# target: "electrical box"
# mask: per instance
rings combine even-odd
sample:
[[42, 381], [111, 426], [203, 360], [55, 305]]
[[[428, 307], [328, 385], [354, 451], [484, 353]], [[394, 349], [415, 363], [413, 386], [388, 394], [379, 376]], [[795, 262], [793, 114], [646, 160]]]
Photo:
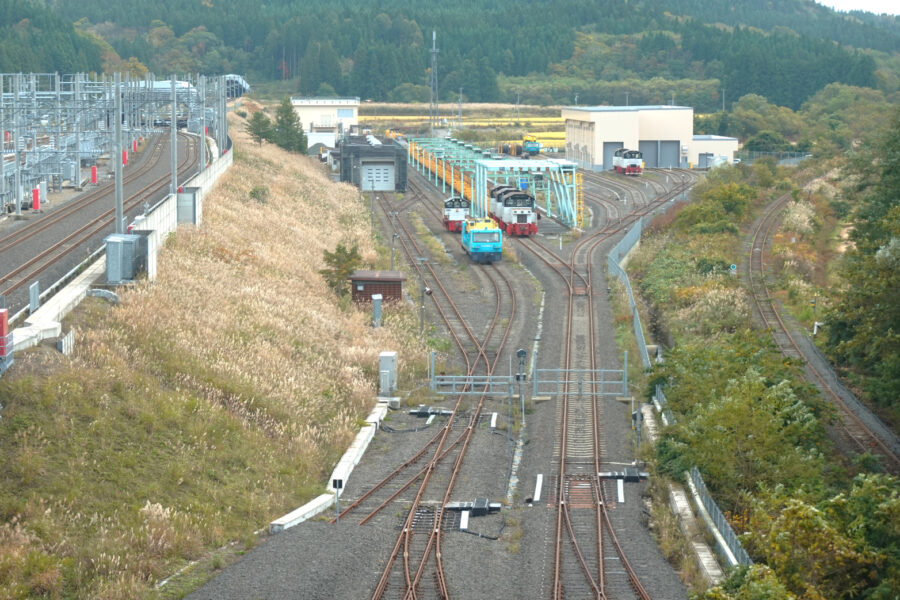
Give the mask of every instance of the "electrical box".
[[397, 387], [397, 351], [380, 352], [379, 359], [379, 396], [391, 396]]
[[105, 239], [107, 260], [106, 265], [108, 283], [117, 284], [133, 280], [136, 272], [135, 261], [138, 250], [139, 236], [131, 234], [111, 234]]

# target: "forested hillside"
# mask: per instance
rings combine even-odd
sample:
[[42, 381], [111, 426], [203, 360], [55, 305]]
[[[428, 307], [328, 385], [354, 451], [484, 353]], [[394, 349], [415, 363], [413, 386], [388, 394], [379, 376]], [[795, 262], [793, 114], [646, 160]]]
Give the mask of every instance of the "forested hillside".
[[76, 31], [67, 20], [35, 4], [18, 0], [0, 0], [0, 72], [71, 72], [100, 70], [101, 48], [87, 36]]
[[[41, 3], [80, 29], [97, 35], [110, 44], [121, 59], [163, 75], [171, 72], [242, 73], [252, 81], [290, 79], [300, 93], [340, 93], [382, 100], [427, 100], [432, 30], [437, 30], [441, 100], [456, 100], [462, 87], [463, 100], [572, 103], [577, 92], [580, 104], [619, 103], [634, 86], [634, 103], [672, 98], [706, 112], [717, 108], [724, 98], [735, 100], [750, 92], [797, 110], [805, 100], [831, 82], [897, 91], [900, 30], [896, 18], [867, 15], [841, 16], [808, 0], [733, 3], [726, 0], [674, 0], [666, 2], [607, 0], [563, 0], [552, 3], [537, 0], [442, 3], [387, 0], [375, 4], [344, 0], [318, 4], [307, 0], [275, 0], [262, 4], [225, 0], [195, 2], [122, 0], [118, 2], [49, 0]], [[40, 65], [11, 70], [65, 70], [62, 65], [47, 59]], [[644, 93], [630, 82], [654, 80], [657, 96]], [[535, 85], [543, 80], [559, 84]]]

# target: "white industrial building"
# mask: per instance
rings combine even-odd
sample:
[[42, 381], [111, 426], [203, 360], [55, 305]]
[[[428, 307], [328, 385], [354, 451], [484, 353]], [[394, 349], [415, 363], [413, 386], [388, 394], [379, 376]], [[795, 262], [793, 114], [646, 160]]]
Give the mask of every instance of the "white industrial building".
[[693, 136], [693, 107], [659, 105], [655, 106], [624, 106], [568, 107], [562, 109], [566, 130], [566, 158], [587, 169], [596, 170], [612, 170], [613, 153], [620, 147], [642, 151], [645, 168], [704, 168], [723, 162], [731, 163], [738, 148], [738, 139], [708, 135]]
[[291, 97], [291, 103], [307, 136], [309, 148], [318, 143], [333, 149], [337, 144], [338, 139], [342, 136], [358, 129], [358, 111], [360, 103], [359, 97], [330, 98], [326, 97]]

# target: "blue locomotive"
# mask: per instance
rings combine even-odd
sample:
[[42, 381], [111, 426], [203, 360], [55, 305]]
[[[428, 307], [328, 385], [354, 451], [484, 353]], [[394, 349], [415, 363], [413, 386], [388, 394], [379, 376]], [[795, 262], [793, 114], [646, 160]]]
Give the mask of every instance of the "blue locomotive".
[[461, 244], [466, 253], [477, 263], [488, 264], [502, 259], [502, 232], [492, 220], [487, 218], [477, 219], [469, 218], [461, 223]]

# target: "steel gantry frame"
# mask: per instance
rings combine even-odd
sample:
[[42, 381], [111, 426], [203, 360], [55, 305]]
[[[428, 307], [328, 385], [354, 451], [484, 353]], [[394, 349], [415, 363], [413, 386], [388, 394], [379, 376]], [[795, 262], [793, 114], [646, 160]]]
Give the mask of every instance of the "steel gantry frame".
[[547, 216], [554, 218], [568, 227], [580, 227], [583, 210], [583, 200], [576, 163], [559, 159], [506, 159], [495, 153], [458, 140], [446, 138], [409, 138], [409, 159], [421, 174], [444, 193], [449, 190], [470, 200], [472, 214], [477, 217], [487, 216], [489, 206], [488, 185], [505, 184], [526, 187], [534, 194], [537, 205], [543, 208]]
[[[177, 121], [198, 135], [203, 131], [214, 138], [220, 153], [227, 147], [227, 126], [225, 118], [226, 84], [225, 77], [193, 76], [181, 81], [157, 80], [152, 76], [136, 78], [124, 73], [117, 87], [113, 76], [92, 77], [82, 73], [61, 75], [57, 73], [0, 73], [0, 210], [20, 212], [26, 200], [24, 190], [40, 188], [43, 196], [49, 188], [60, 190], [65, 182], [77, 188], [83, 184], [82, 167], [96, 165], [103, 159], [117, 155], [116, 148], [129, 149], [142, 138], [168, 127], [172, 112], [173, 87], [179, 114]], [[116, 114], [120, 114], [120, 138], [116, 139]], [[117, 161], [109, 160], [110, 172]], [[201, 164], [207, 157], [202, 152]]]

